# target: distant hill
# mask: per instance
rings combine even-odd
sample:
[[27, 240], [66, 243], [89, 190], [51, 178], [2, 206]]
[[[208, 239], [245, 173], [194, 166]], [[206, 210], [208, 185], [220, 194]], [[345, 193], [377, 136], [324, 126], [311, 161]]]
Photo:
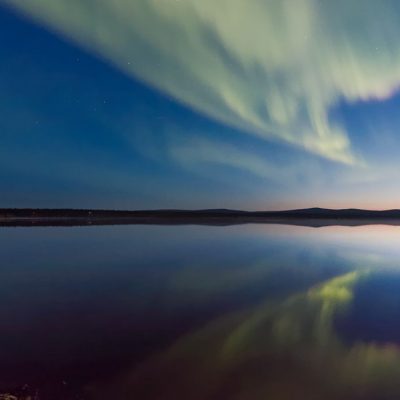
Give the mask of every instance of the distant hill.
[[172, 225], [189, 224], [220, 225], [228, 225], [250, 223], [275, 223], [312, 226], [341, 225], [357, 225], [382, 223], [396, 225], [400, 225], [400, 210], [395, 209], [378, 211], [349, 208], [350, 209], [335, 209], [313, 208], [276, 211], [259, 211], [253, 212], [237, 210], [221, 209], [187, 210], [171, 209], [127, 211], [121, 210], [55, 209], [12, 209], [0, 209], [0, 226], [66, 226], [89, 225], [138, 224], [168, 224]]

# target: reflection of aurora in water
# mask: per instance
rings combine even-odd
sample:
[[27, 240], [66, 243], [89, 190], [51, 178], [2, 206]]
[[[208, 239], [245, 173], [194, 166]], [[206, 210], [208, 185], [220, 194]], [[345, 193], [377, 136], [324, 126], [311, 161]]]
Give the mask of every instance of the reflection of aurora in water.
[[293, 295], [281, 302], [269, 302], [249, 312], [232, 314], [212, 323], [205, 328], [181, 340], [164, 354], [149, 361], [137, 370], [120, 378], [101, 392], [107, 396], [110, 390], [120, 398], [130, 398], [137, 395], [141, 398], [186, 399], [314, 399], [385, 399], [400, 395], [400, 349], [394, 344], [381, 344], [359, 341], [346, 344], [335, 328], [335, 319], [347, 313], [354, 300], [355, 287], [361, 282], [370, 279], [370, 272], [359, 270], [342, 275], [312, 288], [301, 294]]
[[[400, 356], [399, 352], [400, 324], [397, 317], [400, 313], [399, 229], [383, 227], [317, 229], [279, 226], [245, 226], [228, 228], [194, 227], [122, 227], [66, 229], [5, 230], [1, 232], [2, 255], [0, 316], [7, 323], [2, 325], [0, 353], [0, 380], [18, 381], [21, 387], [28, 381], [35, 388], [36, 376], [44, 377], [41, 393], [64, 390], [58, 386], [63, 379], [68, 383], [67, 389], [86, 399], [239, 400], [277, 399], [390, 400], [399, 398]], [[64, 398], [50, 394], [45, 399]]]

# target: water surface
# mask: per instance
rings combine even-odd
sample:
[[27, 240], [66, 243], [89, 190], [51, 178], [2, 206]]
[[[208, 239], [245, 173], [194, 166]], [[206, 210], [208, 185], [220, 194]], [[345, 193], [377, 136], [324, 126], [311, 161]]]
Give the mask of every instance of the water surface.
[[0, 393], [11, 393], [21, 400], [35, 395], [37, 399], [157, 399], [170, 400], [244, 399], [394, 399], [400, 397], [400, 228], [385, 226], [311, 228], [280, 225], [245, 225], [226, 227], [186, 226], [123, 226], [60, 228], [1, 228], [0, 233], [1, 266], [0, 271]]

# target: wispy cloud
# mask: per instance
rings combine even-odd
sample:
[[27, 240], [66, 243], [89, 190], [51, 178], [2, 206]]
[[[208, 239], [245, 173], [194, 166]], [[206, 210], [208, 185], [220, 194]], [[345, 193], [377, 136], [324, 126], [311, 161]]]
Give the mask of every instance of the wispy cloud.
[[210, 166], [215, 175], [221, 171], [217, 167], [224, 167], [236, 169], [261, 179], [269, 181], [276, 181], [288, 183], [292, 181], [294, 176], [292, 168], [281, 168], [276, 163], [270, 162], [264, 157], [256, 155], [252, 152], [241, 149], [234, 145], [228, 144], [222, 141], [207, 139], [201, 136], [185, 135], [174, 135], [169, 135], [168, 146], [168, 152], [171, 160], [187, 169], [195, 170], [204, 172], [207, 171], [205, 167]]
[[[23, 11], [102, 56], [129, 73], [168, 93], [187, 105], [211, 117], [251, 134], [292, 144], [329, 159], [348, 164], [357, 164], [359, 158], [351, 143], [349, 132], [328, 114], [340, 99], [355, 101], [391, 96], [400, 84], [400, 46], [398, 46], [400, 7], [398, 0], [338, 0], [334, 1], [300, 0], [134, 0], [0, 0]], [[246, 160], [249, 169], [260, 171], [260, 162]]]

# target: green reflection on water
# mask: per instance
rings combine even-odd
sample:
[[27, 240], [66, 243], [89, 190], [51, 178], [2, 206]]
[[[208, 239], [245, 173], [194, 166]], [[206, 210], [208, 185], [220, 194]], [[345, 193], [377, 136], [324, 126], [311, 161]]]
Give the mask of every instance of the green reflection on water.
[[164, 353], [149, 360], [132, 372], [126, 374], [110, 384], [92, 389], [98, 399], [113, 395], [117, 398], [181, 399], [283, 399], [362, 399], [389, 398], [400, 395], [400, 350], [394, 345], [381, 345], [359, 342], [347, 346], [335, 330], [334, 323], [335, 316], [345, 312], [353, 300], [354, 288], [361, 279], [368, 279], [369, 271], [364, 268], [338, 276], [298, 294], [293, 294], [282, 300], [271, 299], [251, 310], [236, 312], [218, 319], [205, 327], [182, 339]]

